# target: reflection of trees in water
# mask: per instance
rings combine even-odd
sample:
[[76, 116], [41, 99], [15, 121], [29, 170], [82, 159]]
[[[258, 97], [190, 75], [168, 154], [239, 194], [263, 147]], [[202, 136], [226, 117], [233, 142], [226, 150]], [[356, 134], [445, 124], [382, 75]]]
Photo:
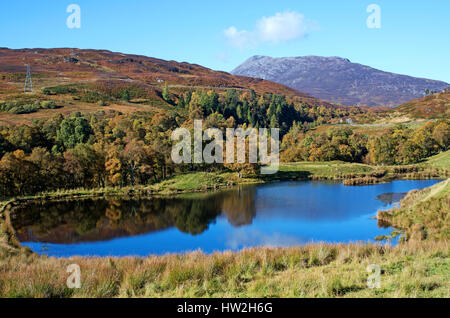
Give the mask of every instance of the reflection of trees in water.
[[377, 226], [380, 228], [388, 228], [392, 226], [390, 223], [380, 219], [378, 219], [377, 222]]
[[388, 204], [390, 205], [396, 202], [398, 202], [402, 200], [406, 195], [406, 193], [385, 193], [378, 195], [376, 198], [380, 201], [386, 204]]
[[237, 227], [238, 226], [248, 225], [251, 224], [253, 219], [256, 215], [255, 196], [255, 187], [239, 187], [238, 189], [229, 194], [224, 196], [222, 206], [223, 212], [227, 217], [229, 223]]
[[250, 224], [256, 213], [254, 201], [255, 191], [253, 187], [249, 187], [231, 191], [223, 192], [201, 198], [195, 198], [187, 199], [183, 198], [140, 200], [122, 200], [118, 199], [108, 200], [83, 200], [34, 204], [30, 204], [14, 214], [13, 224], [21, 241], [37, 241], [52, 243], [70, 243], [88, 241], [99, 241], [117, 237], [142, 234], [166, 229], [175, 226], [182, 232], [194, 235], [203, 233], [208, 227], [223, 211], [229, 222], [235, 226]]
[[217, 200], [188, 200], [176, 206], [178, 210], [174, 215], [175, 225], [180, 231], [194, 235], [200, 234], [206, 230], [211, 222], [213, 222], [221, 212], [220, 207], [220, 202]]
[[110, 223], [114, 226], [116, 226], [122, 218], [122, 207], [120, 202], [115, 200], [111, 201], [110, 200], [110, 205], [106, 209], [105, 213], [106, 217], [110, 220]]
[[220, 213], [220, 205], [200, 201], [173, 199], [155, 199], [153, 200], [131, 201], [123, 200], [86, 200], [40, 204], [31, 204], [14, 214], [13, 225], [16, 230], [21, 241], [38, 241], [50, 243], [71, 243], [87, 241], [99, 241], [117, 237], [142, 234], [165, 229], [175, 226], [185, 233], [198, 234], [204, 231], [208, 226]]

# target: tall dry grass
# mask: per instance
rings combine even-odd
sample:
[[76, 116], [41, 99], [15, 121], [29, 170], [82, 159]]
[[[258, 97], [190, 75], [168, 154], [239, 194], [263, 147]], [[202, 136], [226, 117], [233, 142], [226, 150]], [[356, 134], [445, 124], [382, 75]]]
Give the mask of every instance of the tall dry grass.
[[[237, 253], [227, 252], [208, 255], [198, 252], [182, 255], [171, 255], [142, 258], [80, 258], [60, 259], [43, 257], [34, 254], [10, 256], [3, 255], [0, 259], [0, 296], [5, 297], [450, 297], [450, 285], [449, 280], [450, 270], [448, 242], [411, 243], [392, 248], [386, 246], [350, 244], [332, 245], [322, 244], [283, 249], [260, 248], [247, 250]], [[382, 289], [368, 289], [367, 284], [368, 273], [366, 269], [369, 264], [378, 264], [382, 269]], [[82, 285], [80, 289], [70, 289], [66, 287], [66, 280], [69, 275], [65, 270], [69, 264], [78, 264], [81, 269], [81, 277]]]

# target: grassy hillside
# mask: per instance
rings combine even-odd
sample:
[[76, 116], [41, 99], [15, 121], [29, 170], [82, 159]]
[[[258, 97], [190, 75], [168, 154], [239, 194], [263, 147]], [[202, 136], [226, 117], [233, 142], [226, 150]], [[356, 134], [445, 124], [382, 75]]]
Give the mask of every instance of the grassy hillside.
[[395, 116], [402, 115], [406, 116], [411, 119], [422, 118], [450, 118], [450, 93], [444, 92], [423, 97], [423, 98], [413, 100], [402, 105], [398, 107], [391, 111]]
[[362, 124], [364, 128], [372, 128], [376, 129], [401, 123], [412, 125], [416, 124], [420, 125], [427, 121], [441, 119], [448, 119], [450, 116], [450, 92], [441, 92], [412, 100], [394, 108], [378, 108], [370, 109], [363, 113], [352, 117], [353, 123]]
[[450, 179], [426, 189], [410, 192], [402, 201], [400, 207], [392, 210], [379, 213], [378, 218], [391, 224], [400, 229], [404, 230], [405, 234], [407, 240], [448, 240], [450, 237], [450, 221], [449, 217], [450, 207]]
[[[52, 101], [59, 107], [52, 109], [40, 109], [36, 112], [25, 114], [6, 112], [0, 112], [0, 124], [28, 124], [34, 119], [48, 119], [56, 113], [67, 115], [76, 111], [87, 113], [101, 110], [128, 113], [139, 111], [155, 111], [155, 109], [171, 109], [183, 93], [194, 89], [213, 90], [223, 95], [227, 89], [233, 88], [242, 92], [252, 89], [261, 94], [268, 92], [286, 95], [290, 101], [328, 107], [340, 107], [279, 84], [268, 81], [229, 74], [224, 72], [214, 71], [198, 65], [184, 62], [166, 61], [144, 56], [132, 55], [99, 50], [59, 49], [35, 49], [13, 50], [2, 48], [0, 52], [0, 102], [16, 102], [26, 98], [44, 102]], [[372, 109], [363, 109], [351, 117], [353, 122], [369, 124], [359, 128], [372, 131], [376, 134], [385, 125], [398, 123], [416, 122], [420, 124], [423, 120], [446, 118], [450, 117], [450, 93], [438, 93], [408, 102], [392, 110], [384, 108]], [[51, 88], [65, 88], [74, 85], [84, 85], [84, 93], [89, 95], [105, 93], [105, 87], [109, 92], [126, 88], [134, 91], [129, 101], [125, 102], [121, 100], [105, 101], [99, 95], [95, 100], [80, 93], [69, 92], [53, 94], [42, 94], [42, 90], [51, 92]], [[32, 66], [34, 94], [22, 94], [27, 62]], [[162, 95], [166, 83], [170, 91], [171, 101], [165, 100]]]
[[[34, 119], [46, 119], [58, 112], [66, 115], [76, 111], [86, 113], [101, 110], [109, 111], [114, 110], [126, 113], [138, 111], [152, 111], [155, 107], [168, 110], [175, 105], [182, 94], [190, 90], [213, 90], [223, 95], [227, 89], [233, 88], [240, 92], [249, 92], [252, 88], [257, 94], [270, 93], [286, 95], [291, 102], [330, 107], [336, 107], [333, 104], [319, 100], [301, 92], [282, 85], [264, 80], [232, 75], [224, 72], [216, 71], [194, 64], [183, 62], [167, 61], [144, 56], [132, 55], [100, 50], [56, 49], [33, 49], [13, 50], [0, 48], [0, 102], [15, 102], [20, 104], [23, 99], [33, 99], [33, 103], [37, 101], [54, 101], [58, 107], [52, 110], [40, 109], [36, 112], [26, 114], [8, 111], [0, 113], [0, 124], [30, 123]], [[33, 80], [34, 94], [23, 94], [27, 62], [31, 65]], [[123, 89], [129, 89], [130, 99], [125, 102], [119, 98], [109, 100], [111, 95], [115, 95]], [[166, 84], [170, 92], [170, 99], [164, 98], [163, 92]]]
[[450, 151], [447, 151], [431, 157], [429, 158], [424, 162], [419, 165], [423, 166], [437, 168], [450, 169]]

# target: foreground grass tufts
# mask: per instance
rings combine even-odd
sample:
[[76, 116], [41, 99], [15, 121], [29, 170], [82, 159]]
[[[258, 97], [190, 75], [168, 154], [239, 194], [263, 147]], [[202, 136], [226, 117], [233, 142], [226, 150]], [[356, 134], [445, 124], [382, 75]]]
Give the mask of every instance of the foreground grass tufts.
[[[413, 242], [393, 248], [376, 245], [333, 245], [323, 244], [283, 249], [258, 248], [235, 253], [227, 252], [208, 255], [198, 252], [182, 255], [168, 255], [160, 257], [134, 258], [80, 258], [60, 259], [31, 255], [12, 256], [2, 260], [0, 267], [0, 295], [4, 297], [449, 297], [450, 277], [450, 266], [448, 244], [444, 242]], [[80, 264], [82, 284], [81, 289], [67, 289], [66, 284], [67, 274], [66, 269], [69, 264]], [[365, 269], [371, 264], [378, 264], [382, 269], [382, 289], [368, 289], [367, 284], [368, 274]]]

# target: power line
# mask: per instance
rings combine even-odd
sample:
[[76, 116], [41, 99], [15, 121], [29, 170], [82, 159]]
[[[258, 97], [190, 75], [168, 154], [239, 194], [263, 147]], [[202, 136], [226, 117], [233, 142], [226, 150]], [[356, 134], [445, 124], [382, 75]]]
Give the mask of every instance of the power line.
[[27, 90], [32, 93], [33, 93], [33, 89], [31, 73], [31, 68], [29, 64], [27, 66], [27, 70], [25, 84], [24, 92], [25, 92], [26, 94]]

